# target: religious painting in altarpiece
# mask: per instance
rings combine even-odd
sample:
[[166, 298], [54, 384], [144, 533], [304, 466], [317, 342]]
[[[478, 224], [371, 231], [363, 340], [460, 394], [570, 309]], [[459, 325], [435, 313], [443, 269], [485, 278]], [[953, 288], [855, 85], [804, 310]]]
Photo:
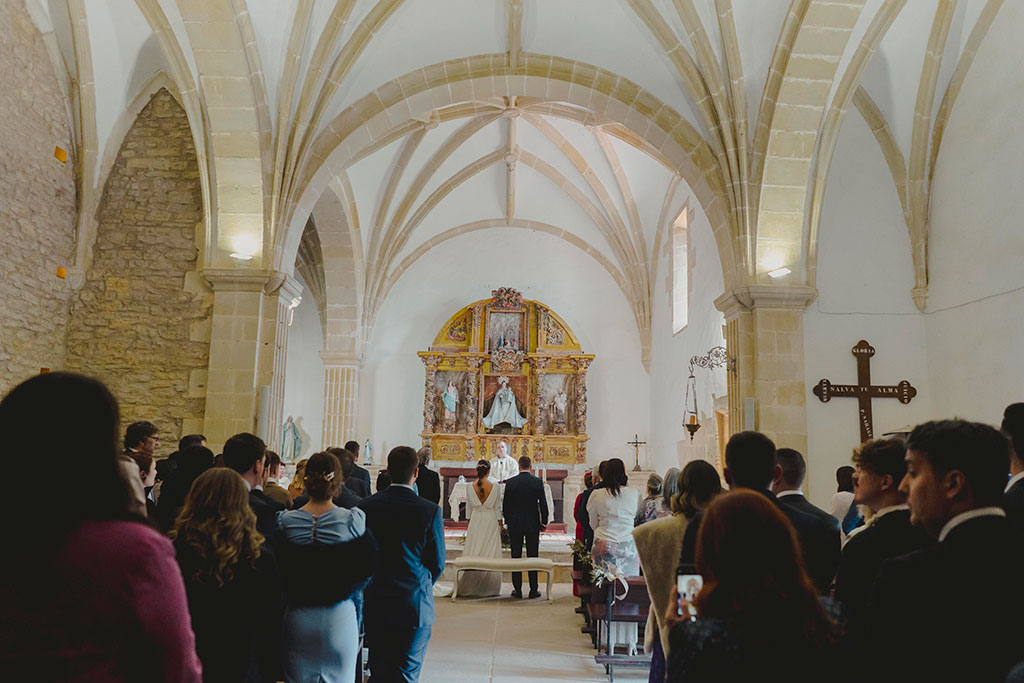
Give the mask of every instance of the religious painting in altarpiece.
[[482, 458], [494, 458], [498, 442], [507, 442], [512, 457], [527, 456], [539, 463], [564, 464], [586, 463], [587, 371], [595, 356], [584, 352], [576, 336], [561, 317], [540, 301], [525, 300], [519, 291], [503, 287], [493, 290], [490, 298], [469, 303], [444, 322], [428, 349], [418, 353], [426, 371], [424, 395], [422, 442], [432, 446], [436, 462], [472, 462]]

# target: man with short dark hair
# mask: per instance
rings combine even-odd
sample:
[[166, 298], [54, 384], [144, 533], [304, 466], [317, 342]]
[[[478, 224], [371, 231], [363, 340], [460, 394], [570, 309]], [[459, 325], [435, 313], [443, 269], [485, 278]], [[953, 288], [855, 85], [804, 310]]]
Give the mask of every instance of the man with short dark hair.
[[[518, 461], [519, 474], [505, 481], [502, 512], [507, 527], [510, 544], [510, 554], [512, 558], [521, 558], [525, 541], [527, 557], [539, 557], [539, 534], [547, 526], [549, 513], [547, 505], [543, 482], [531, 473], [532, 462], [528, 456], [521, 456]], [[511, 596], [522, 599], [522, 572], [512, 572], [513, 590]], [[532, 570], [529, 574], [530, 591], [529, 598], [539, 598], [538, 572]]]
[[379, 569], [366, 589], [364, 619], [366, 629], [372, 681], [417, 681], [435, 619], [433, 593], [433, 585], [440, 576], [445, 564], [446, 553], [440, 507], [418, 496], [413, 490], [419, 463], [416, 451], [408, 446], [397, 446], [387, 456], [387, 470], [393, 482], [388, 488], [360, 501], [359, 506], [366, 514], [366, 526], [378, 543], [380, 558]]
[[441, 492], [440, 478], [437, 472], [431, 470], [428, 466], [431, 460], [432, 454], [432, 450], [430, 446], [425, 446], [418, 451], [419, 462], [417, 482], [418, 495], [436, 504], [440, 504]]
[[854, 503], [869, 507], [874, 513], [866, 525], [853, 535], [844, 547], [836, 578], [835, 597], [845, 605], [852, 632], [871, 627], [862, 623], [862, 616], [868, 605], [872, 588], [882, 563], [887, 559], [915, 551], [930, 545], [928, 537], [910, 522], [910, 511], [906, 503], [906, 495], [898, 489], [906, 473], [904, 441], [898, 438], [869, 440], [854, 452]]
[[983, 424], [954, 419], [923, 423], [914, 429], [907, 440], [907, 472], [899, 488], [907, 496], [911, 521], [939, 542], [934, 546], [883, 562], [873, 590], [868, 625], [875, 646], [871, 649], [877, 661], [887, 663], [881, 672], [883, 680], [958, 681], [1003, 681], [1011, 667], [1024, 658], [1024, 594], [1018, 589], [1024, 570], [1022, 547], [1000, 505], [1007, 478], [1009, 454], [1007, 440], [998, 430]]
[[358, 465], [358, 456], [360, 447], [358, 442], [351, 440], [345, 443], [344, 449], [353, 455], [353, 467], [351, 476], [346, 475], [346, 479], [345, 486], [351, 490], [361, 498], [365, 498], [371, 494], [371, 484], [369, 472]]
[[124, 447], [126, 451], [147, 453], [150, 457], [155, 456], [155, 450], [159, 443], [158, 429], [153, 423], [146, 421], [138, 421], [130, 424], [126, 429], [124, 440]]
[[[781, 475], [781, 468], [777, 462], [775, 444], [766, 436], [758, 432], [748, 431], [735, 434], [729, 439], [726, 448], [725, 479], [732, 489], [747, 488], [763, 494], [779, 507], [794, 526], [800, 542], [808, 572], [819, 593], [826, 593], [830, 588], [840, 556], [840, 540], [838, 526], [830, 515], [827, 521], [791, 506], [783, 505], [771, 490], [772, 483]], [[699, 512], [688, 524], [685, 532], [680, 562], [684, 564], [693, 564], [698, 529], [702, 516]]]
[[277, 513], [287, 507], [267, 496], [262, 489], [264, 471], [266, 460], [266, 445], [259, 437], [249, 433], [239, 433], [229, 438], [224, 446], [222, 456], [223, 465], [239, 473], [249, 489], [249, 502], [257, 518], [257, 527], [268, 543], [272, 543], [277, 529]]
[[1010, 405], [1005, 409], [1001, 425], [1001, 429], [1010, 442], [1009, 463], [1009, 470], [1010, 478], [1005, 487], [1002, 504], [1009, 521], [1018, 534], [1024, 534], [1024, 403], [1015, 403]]
[[278, 484], [282, 463], [279, 455], [275, 452], [267, 450], [267, 465], [264, 472], [265, 483], [263, 486], [263, 492], [271, 499], [287, 507], [290, 503], [291, 499], [286, 489], [282, 487]]
[[145, 492], [138, 464], [131, 456], [137, 453], [146, 455], [150, 458], [154, 457], [155, 449], [159, 442], [157, 427], [153, 423], [146, 421], [139, 421], [131, 424], [126, 428], [124, 440], [124, 450], [118, 462], [119, 469], [123, 478], [127, 481], [132, 493], [131, 512], [142, 517], [148, 516]]
[[337, 457], [341, 466], [343, 480], [338, 492], [333, 499], [334, 504], [345, 509], [351, 509], [357, 506], [362, 499], [351, 489], [344, 485], [354, 475], [355, 461], [355, 455], [346, 449], [332, 448], [328, 450]]
[[206, 446], [206, 437], [201, 434], [188, 434], [180, 438], [178, 445], [178, 452], [184, 451], [187, 448], [194, 446]]

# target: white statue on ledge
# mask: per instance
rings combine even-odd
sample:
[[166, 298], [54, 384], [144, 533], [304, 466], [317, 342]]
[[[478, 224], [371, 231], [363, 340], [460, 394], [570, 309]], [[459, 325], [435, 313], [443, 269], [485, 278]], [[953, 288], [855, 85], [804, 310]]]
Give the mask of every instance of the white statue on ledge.
[[507, 421], [513, 428], [522, 428], [526, 421], [517, 410], [515, 394], [509, 386], [509, 381], [508, 377], [503, 376], [498, 379], [502, 387], [496, 393], [488, 415], [482, 419], [482, 423], [485, 428], [492, 429], [497, 425]]
[[493, 483], [501, 483], [519, 474], [519, 468], [515, 459], [510, 456], [508, 444], [503, 441], [498, 443], [496, 450], [496, 456], [491, 462], [491, 470], [489, 478]]

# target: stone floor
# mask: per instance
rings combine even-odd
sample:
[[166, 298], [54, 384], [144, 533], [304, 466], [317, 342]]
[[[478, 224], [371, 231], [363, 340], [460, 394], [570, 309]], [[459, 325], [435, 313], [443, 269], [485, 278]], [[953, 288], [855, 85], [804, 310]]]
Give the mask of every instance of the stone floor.
[[[460, 599], [454, 604], [447, 597], [435, 600], [437, 616], [421, 677], [421, 683], [460, 681], [476, 683], [502, 682], [607, 681], [603, 667], [595, 663], [589, 637], [580, 633], [583, 618], [573, 612], [578, 603], [571, 593], [571, 584], [556, 584], [553, 589], [554, 602], [549, 603], [542, 598], [516, 600], [508, 597], [512, 585], [504, 584], [501, 598]], [[647, 681], [647, 672], [637, 669], [616, 669], [615, 681]]]

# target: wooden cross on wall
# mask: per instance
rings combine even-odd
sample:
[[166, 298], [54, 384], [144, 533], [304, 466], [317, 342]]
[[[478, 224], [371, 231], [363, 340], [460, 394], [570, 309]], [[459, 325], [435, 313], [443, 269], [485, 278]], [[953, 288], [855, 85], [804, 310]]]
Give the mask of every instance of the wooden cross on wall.
[[906, 379], [894, 386], [872, 386], [870, 378], [870, 359], [875, 353], [875, 349], [866, 340], [860, 340], [851, 350], [857, 361], [857, 385], [832, 384], [828, 379], [822, 379], [813, 389], [813, 393], [825, 404], [834, 397], [856, 397], [859, 401], [859, 418], [861, 443], [873, 438], [873, 428], [871, 398], [896, 398], [903, 404], [907, 404], [917, 395], [917, 390]]

